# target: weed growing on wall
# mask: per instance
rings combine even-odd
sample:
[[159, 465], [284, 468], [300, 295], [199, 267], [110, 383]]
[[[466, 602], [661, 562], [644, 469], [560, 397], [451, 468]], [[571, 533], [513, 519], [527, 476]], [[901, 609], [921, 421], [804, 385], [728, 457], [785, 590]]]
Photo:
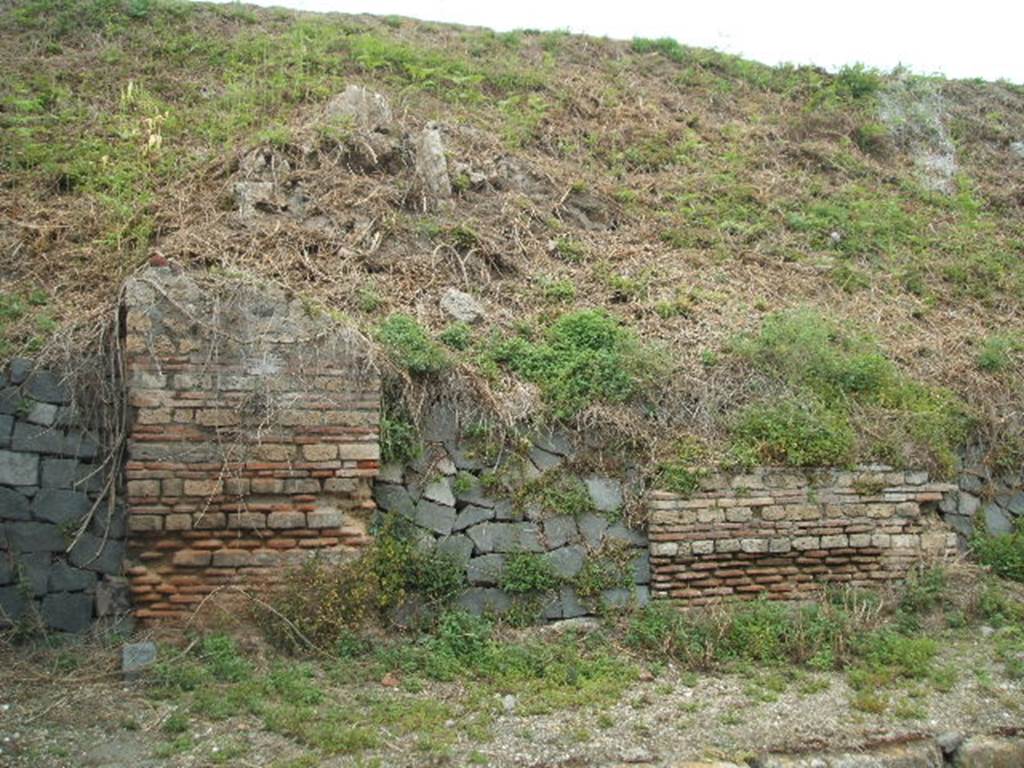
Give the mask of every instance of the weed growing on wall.
[[570, 472], [556, 470], [547, 473], [522, 485], [515, 493], [515, 502], [520, 509], [536, 506], [542, 515], [568, 515], [576, 517], [591, 512], [596, 512], [596, 508], [586, 487], [580, 478]]
[[700, 486], [700, 480], [708, 473], [705, 464], [707, 459], [705, 447], [693, 438], [683, 438], [676, 441], [669, 456], [658, 464], [654, 480], [655, 488], [685, 495], [693, 494]]
[[501, 582], [502, 589], [513, 594], [520, 594], [543, 593], [552, 590], [559, 584], [559, 580], [547, 559], [537, 553], [523, 552], [509, 554], [506, 560]]
[[419, 457], [422, 452], [422, 445], [417, 428], [397, 398], [386, 392], [382, 400], [380, 419], [380, 438], [381, 460], [385, 463], [395, 462], [405, 464]]
[[578, 595], [583, 600], [596, 603], [604, 591], [631, 587], [633, 582], [633, 570], [632, 563], [637, 551], [625, 543], [607, 542], [600, 550], [588, 554], [579, 572], [572, 581]]

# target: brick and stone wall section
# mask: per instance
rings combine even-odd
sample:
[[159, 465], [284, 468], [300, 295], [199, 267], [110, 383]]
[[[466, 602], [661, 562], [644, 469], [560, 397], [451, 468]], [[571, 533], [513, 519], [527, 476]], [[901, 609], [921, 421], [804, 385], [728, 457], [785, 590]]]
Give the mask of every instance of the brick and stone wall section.
[[869, 588], [903, 580], [916, 563], [929, 558], [950, 556], [956, 553], [956, 534], [942, 521], [936, 506], [955, 486], [929, 482], [927, 473], [870, 467], [850, 471], [828, 470], [806, 471], [763, 469], [746, 475], [711, 478], [691, 497], [656, 491], [649, 496], [650, 524], [651, 596], [691, 606], [759, 597], [788, 600], [804, 598], [831, 582]]
[[379, 378], [366, 353], [366, 340], [278, 290], [237, 282], [209, 286], [167, 267], [151, 268], [126, 286], [126, 365], [132, 421], [125, 468], [129, 539], [128, 573], [137, 619], [179, 622], [207, 605], [236, 614], [249, 595], [258, 596], [280, 581], [283, 572], [316, 554], [335, 560], [352, 556], [368, 543], [368, 524], [374, 507], [370, 485], [379, 468]]
[[86, 632], [97, 618], [112, 620], [128, 611], [127, 587], [122, 576], [124, 549], [124, 509], [119, 503], [111, 507], [101, 495], [108, 479], [96, 435], [82, 427], [68, 388], [58, 373], [39, 369], [28, 359], [14, 359], [0, 370], [0, 629], [18, 623], [52, 632]]

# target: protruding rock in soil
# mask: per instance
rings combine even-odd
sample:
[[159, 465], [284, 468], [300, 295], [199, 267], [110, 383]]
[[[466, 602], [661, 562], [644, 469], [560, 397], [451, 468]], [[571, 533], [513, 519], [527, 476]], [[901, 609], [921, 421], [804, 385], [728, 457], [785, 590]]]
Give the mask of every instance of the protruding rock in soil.
[[392, 112], [387, 98], [362, 86], [350, 85], [341, 93], [331, 98], [324, 109], [327, 120], [349, 121], [354, 129], [369, 132], [375, 131], [386, 132], [390, 130], [392, 123]]

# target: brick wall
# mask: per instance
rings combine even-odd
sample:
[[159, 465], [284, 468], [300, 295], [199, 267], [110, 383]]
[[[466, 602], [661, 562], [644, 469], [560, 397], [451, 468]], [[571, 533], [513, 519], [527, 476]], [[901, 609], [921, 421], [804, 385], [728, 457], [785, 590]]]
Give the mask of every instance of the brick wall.
[[367, 358], [365, 340], [273, 288], [257, 288], [239, 281], [200, 284], [170, 268], [153, 268], [129, 282], [126, 288], [126, 364], [132, 421], [125, 472], [130, 556], [127, 570], [138, 618], [182, 620], [202, 605], [218, 605], [234, 612], [242, 595], [235, 586], [256, 594], [278, 580], [284, 570], [316, 554], [333, 558], [349, 557], [366, 544], [368, 519], [372, 511], [371, 482], [379, 467], [379, 378]]
[[928, 482], [926, 473], [894, 471], [884, 468], [863, 468], [852, 472], [832, 470], [809, 472], [763, 469], [744, 476], [710, 478], [699, 492], [687, 497], [664, 492], [651, 493], [649, 529], [653, 598], [668, 598], [689, 606], [764, 596], [774, 599], [798, 599], [832, 581], [865, 587], [905, 579], [909, 569], [922, 558], [955, 553], [957, 536], [940, 519], [936, 504], [956, 486]]

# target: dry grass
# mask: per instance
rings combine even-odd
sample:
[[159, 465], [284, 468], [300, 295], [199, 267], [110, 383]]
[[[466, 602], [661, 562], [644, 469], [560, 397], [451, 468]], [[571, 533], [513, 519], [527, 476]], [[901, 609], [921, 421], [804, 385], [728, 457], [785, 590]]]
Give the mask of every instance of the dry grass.
[[[630, 407], [596, 408], [579, 416], [583, 426], [607, 428], [652, 459], [663, 441], [685, 431], [721, 443], [723, 416], [771, 384], [743, 365], [705, 365], [735, 334], [755, 328], [772, 311], [809, 304], [873, 334], [892, 358], [917, 381], [953, 388], [982, 415], [982, 430], [1013, 429], [1020, 416], [1019, 364], [997, 375], [978, 371], [974, 362], [980, 340], [995, 332], [1022, 332], [1021, 291], [1001, 285], [956, 286], [942, 271], [981, 252], [1019, 252], [1024, 231], [1019, 190], [1024, 182], [1024, 160], [1013, 158], [1007, 143], [1024, 135], [1024, 95], [1016, 86], [982, 83], [940, 82], [965, 179], [993, 229], [967, 233], [962, 252], [915, 258], [926, 287], [914, 294], [902, 287], [903, 254], [870, 248], [845, 260], [786, 221], [815, 201], [835, 202], [856, 186], [870, 201], [891, 201], [923, 231], [958, 233], [966, 218], [953, 203], [932, 201], [916, 184], [912, 159], [892, 144], [875, 154], [857, 149], [857, 129], [876, 120], [869, 105], [829, 97], [834, 78], [813, 70], [764, 71], [698, 50], [682, 63], [608, 40], [527, 33], [508, 43], [480, 30], [358, 17], [316, 17], [265, 10], [196, 8], [178, 17], [159, 16], [155, 5], [151, 16], [114, 31], [90, 28], [58, 36], [52, 24], [5, 23], [0, 38], [0, 72], [14, 76], [0, 92], [8, 106], [38, 86], [35, 70], [76, 91], [55, 104], [74, 103], [75, 117], [43, 120], [42, 135], [107, 131], [103, 111], [122, 110], [137, 132], [112, 141], [148, 170], [137, 184], [142, 191], [122, 228], [145, 219], [142, 240], [110, 238], [110, 213], [101, 195], [87, 190], [63, 192], [54, 170], [0, 164], [0, 293], [46, 288], [66, 339], [87, 339], [111, 312], [121, 279], [155, 255], [191, 268], [241, 272], [282, 285], [367, 330], [392, 311], [408, 312], [435, 333], [447, 325], [437, 300], [449, 285], [472, 291], [488, 306], [488, 325], [507, 335], [525, 322], [539, 328], [563, 310], [599, 306], [608, 309], [672, 360], [652, 416]], [[390, 97], [400, 134], [411, 134], [432, 120], [441, 121], [450, 166], [488, 173], [496, 182], [458, 192], [451, 204], [424, 214], [404, 144], [395, 163], [368, 172], [353, 161], [360, 140], [324, 141], [317, 125], [324, 98], [350, 82], [360, 82]], [[268, 97], [262, 123], [225, 132], [224, 142], [208, 138], [210, 124], [239, 117], [201, 104], [229, 90], [233, 82], [203, 57], [214, 44], [235, 50], [257, 37], [267, 49], [300, 27], [336, 36], [307, 67], [330, 67]], [[275, 155], [282, 187], [302, 186], [311, 214], [330, 221], [322, 232], [284, 214], [240, 220], [231, 197], [251, 149], [262, 146]], [[350, 35], [366, 35], [487, 73], [480, 86], [437, 86], [406, 71], [400, 58], [376, 69], [353, 54]], [[508, 376], [484, 377], [471, 360], [462, 360], [451, 382], [459, 399], [485, 403], [506, 422], [538, 413], [536, 398]], [[142, 100], [125, 107], [123, 87], [131, 79], [170, 111], [158, 150], [144, 152], [147, 108]], [[145, 53], [154, 36], [168, 44], [187, 39], [197, 52], [190, 55]], [[843, 264], [866, 275], [860, 290], [846, 290], [830, 275]], [[575, 299], [552, 303], [540, 287], [559, 279], [575, 286]], [[30, 315], [9, 325], [9, 338], [23, 342], [35, 336]], [[293, 70], [255, 63], [245, 76], [271, 78]], [[579, 246], [584, 256], [571, 262], [554, 245], [562, 239]], [[504, 166], [517, 168], [529, 181], [509, 181]], [[366, 291], [378, 295], [380, 305], [367, 312]], [[508, 71], [520, 79], [504, 87], [497, 76]], [[683, 234], [681, 245], [665, 241], [668, 229]], [[580, 209], [589, 210], [593, 227], [581, 226]]]

